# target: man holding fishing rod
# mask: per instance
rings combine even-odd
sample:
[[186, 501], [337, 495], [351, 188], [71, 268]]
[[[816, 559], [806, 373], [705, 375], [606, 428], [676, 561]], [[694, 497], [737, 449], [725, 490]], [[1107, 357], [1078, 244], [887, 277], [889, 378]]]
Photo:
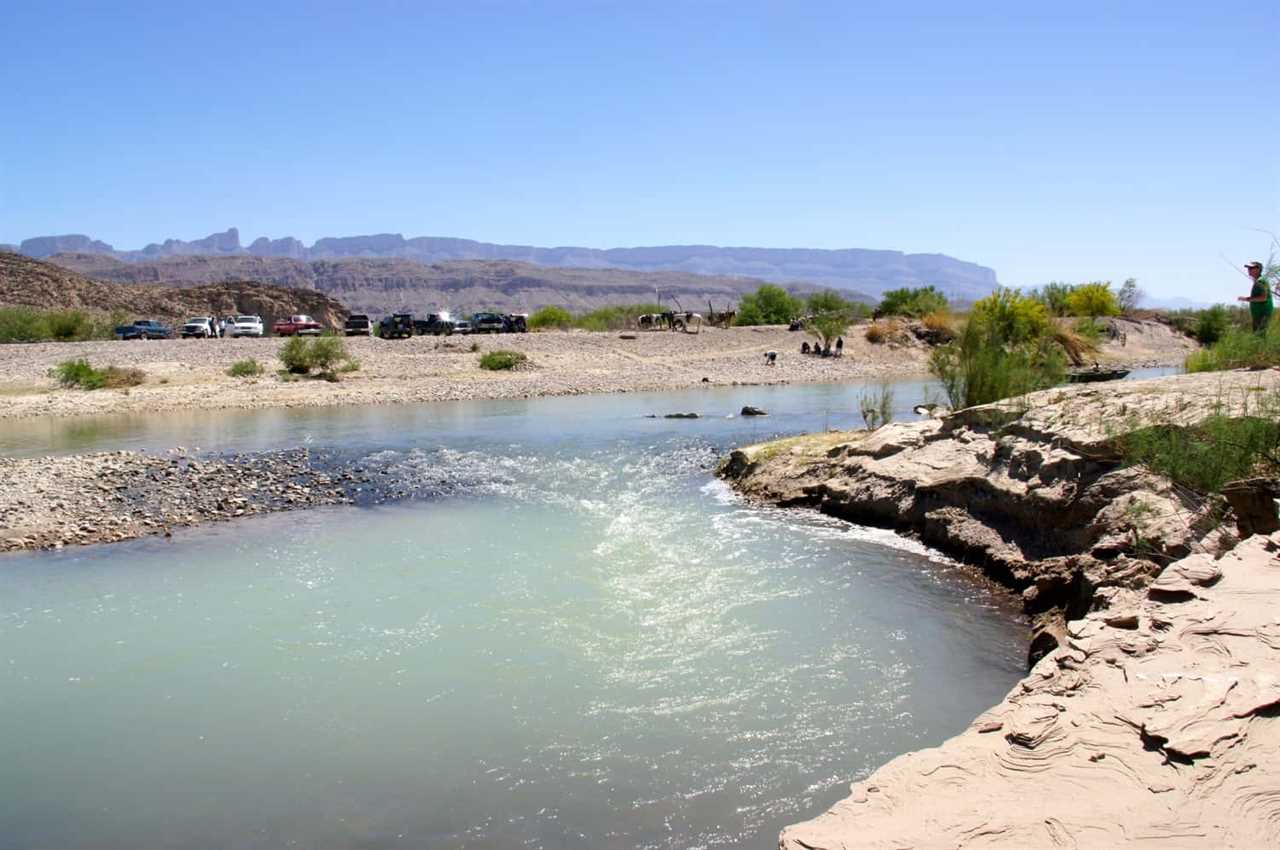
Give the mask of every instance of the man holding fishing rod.
[[1272, 288], [1272, 283], [1262, 276], [1263, 268], [1262, 262], [1254, 261], [1244, 266], [1253, 283], [1250, 295], [1238, 297], [1238, 301], [1249, 303], [1254, 333], [1265, 334], [1273, 313]]

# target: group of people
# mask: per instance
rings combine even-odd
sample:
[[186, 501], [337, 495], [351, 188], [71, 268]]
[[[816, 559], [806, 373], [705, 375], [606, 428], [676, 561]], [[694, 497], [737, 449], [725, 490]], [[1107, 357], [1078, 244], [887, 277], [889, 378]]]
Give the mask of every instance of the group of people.
[[829, 342], [824, 346], [819, 346], [816, 342], [811, 346], [807, 341], [802, 343], [800, 351], [801, 355], [811, 355], [825, 357], [842, 357], [844, 344], [842, 337], [838, 337], [835, 342], [834, 349]]

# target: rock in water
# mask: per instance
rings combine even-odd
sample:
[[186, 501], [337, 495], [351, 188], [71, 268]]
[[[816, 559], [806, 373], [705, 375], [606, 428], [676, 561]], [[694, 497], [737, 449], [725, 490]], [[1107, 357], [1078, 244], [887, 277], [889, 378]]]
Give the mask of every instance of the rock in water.
[[768, 412], [760, 408], [749, 405], [745, 405], [741, 410], [739, 415], [744, 416], [767, 416]]
[[670, 413], [665, 415], [664, 418], [669, 419], [695, 419], [699, 418], [699, 414], [691, 412], [687, 413]]

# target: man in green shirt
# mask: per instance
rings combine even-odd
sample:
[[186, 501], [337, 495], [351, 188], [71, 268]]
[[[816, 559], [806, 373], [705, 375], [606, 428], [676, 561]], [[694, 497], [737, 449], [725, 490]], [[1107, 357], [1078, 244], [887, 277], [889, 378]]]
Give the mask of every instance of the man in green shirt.
[[1253, 281], [1253, 285], [1249, 296], [1239, 296], [1238, 301], [1249, 303], [1254, 333], [1265, 334], [1273, 313], [1272, 290], [1272, 284], [1262, 275], [1263, 267], [1259, 261], [1252, 261], [1244, 267]]

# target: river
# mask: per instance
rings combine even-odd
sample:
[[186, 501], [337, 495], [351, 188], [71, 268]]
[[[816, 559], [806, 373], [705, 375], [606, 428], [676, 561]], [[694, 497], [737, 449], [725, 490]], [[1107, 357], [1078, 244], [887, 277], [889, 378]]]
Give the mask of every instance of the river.
[[[710, 473], [732, 446], [778, 434], [856, 425], [859, 387], [810, 385], [401, 407], [313, 409], [13, 423], [0, 425], [0, 452], [26, 454], [181, 445], [247, 451], [302, 444], [337, 448], [436, 482], [431, 497], [389, 505], [282, 514], [176, 532], [174, 537], [5, 557], [0, 576], [0, 847], [629, 848], [771, 847], [782, 825], [815, 815], [846, 794], [848, 784], [899, 753], [940, 743], [1002, 697], [1023, 672], [1026, 629], [1011, 599], [912, 542], [805, 512], [747, 507]], [[903, 382], [894, 388], [900, 419], [924, 392], [922, 383]], [[747, 402], [771, 410], [764, 420], [733, 416]], [[646, 419], [646, 415], [698, 411], [697, 420]]]

